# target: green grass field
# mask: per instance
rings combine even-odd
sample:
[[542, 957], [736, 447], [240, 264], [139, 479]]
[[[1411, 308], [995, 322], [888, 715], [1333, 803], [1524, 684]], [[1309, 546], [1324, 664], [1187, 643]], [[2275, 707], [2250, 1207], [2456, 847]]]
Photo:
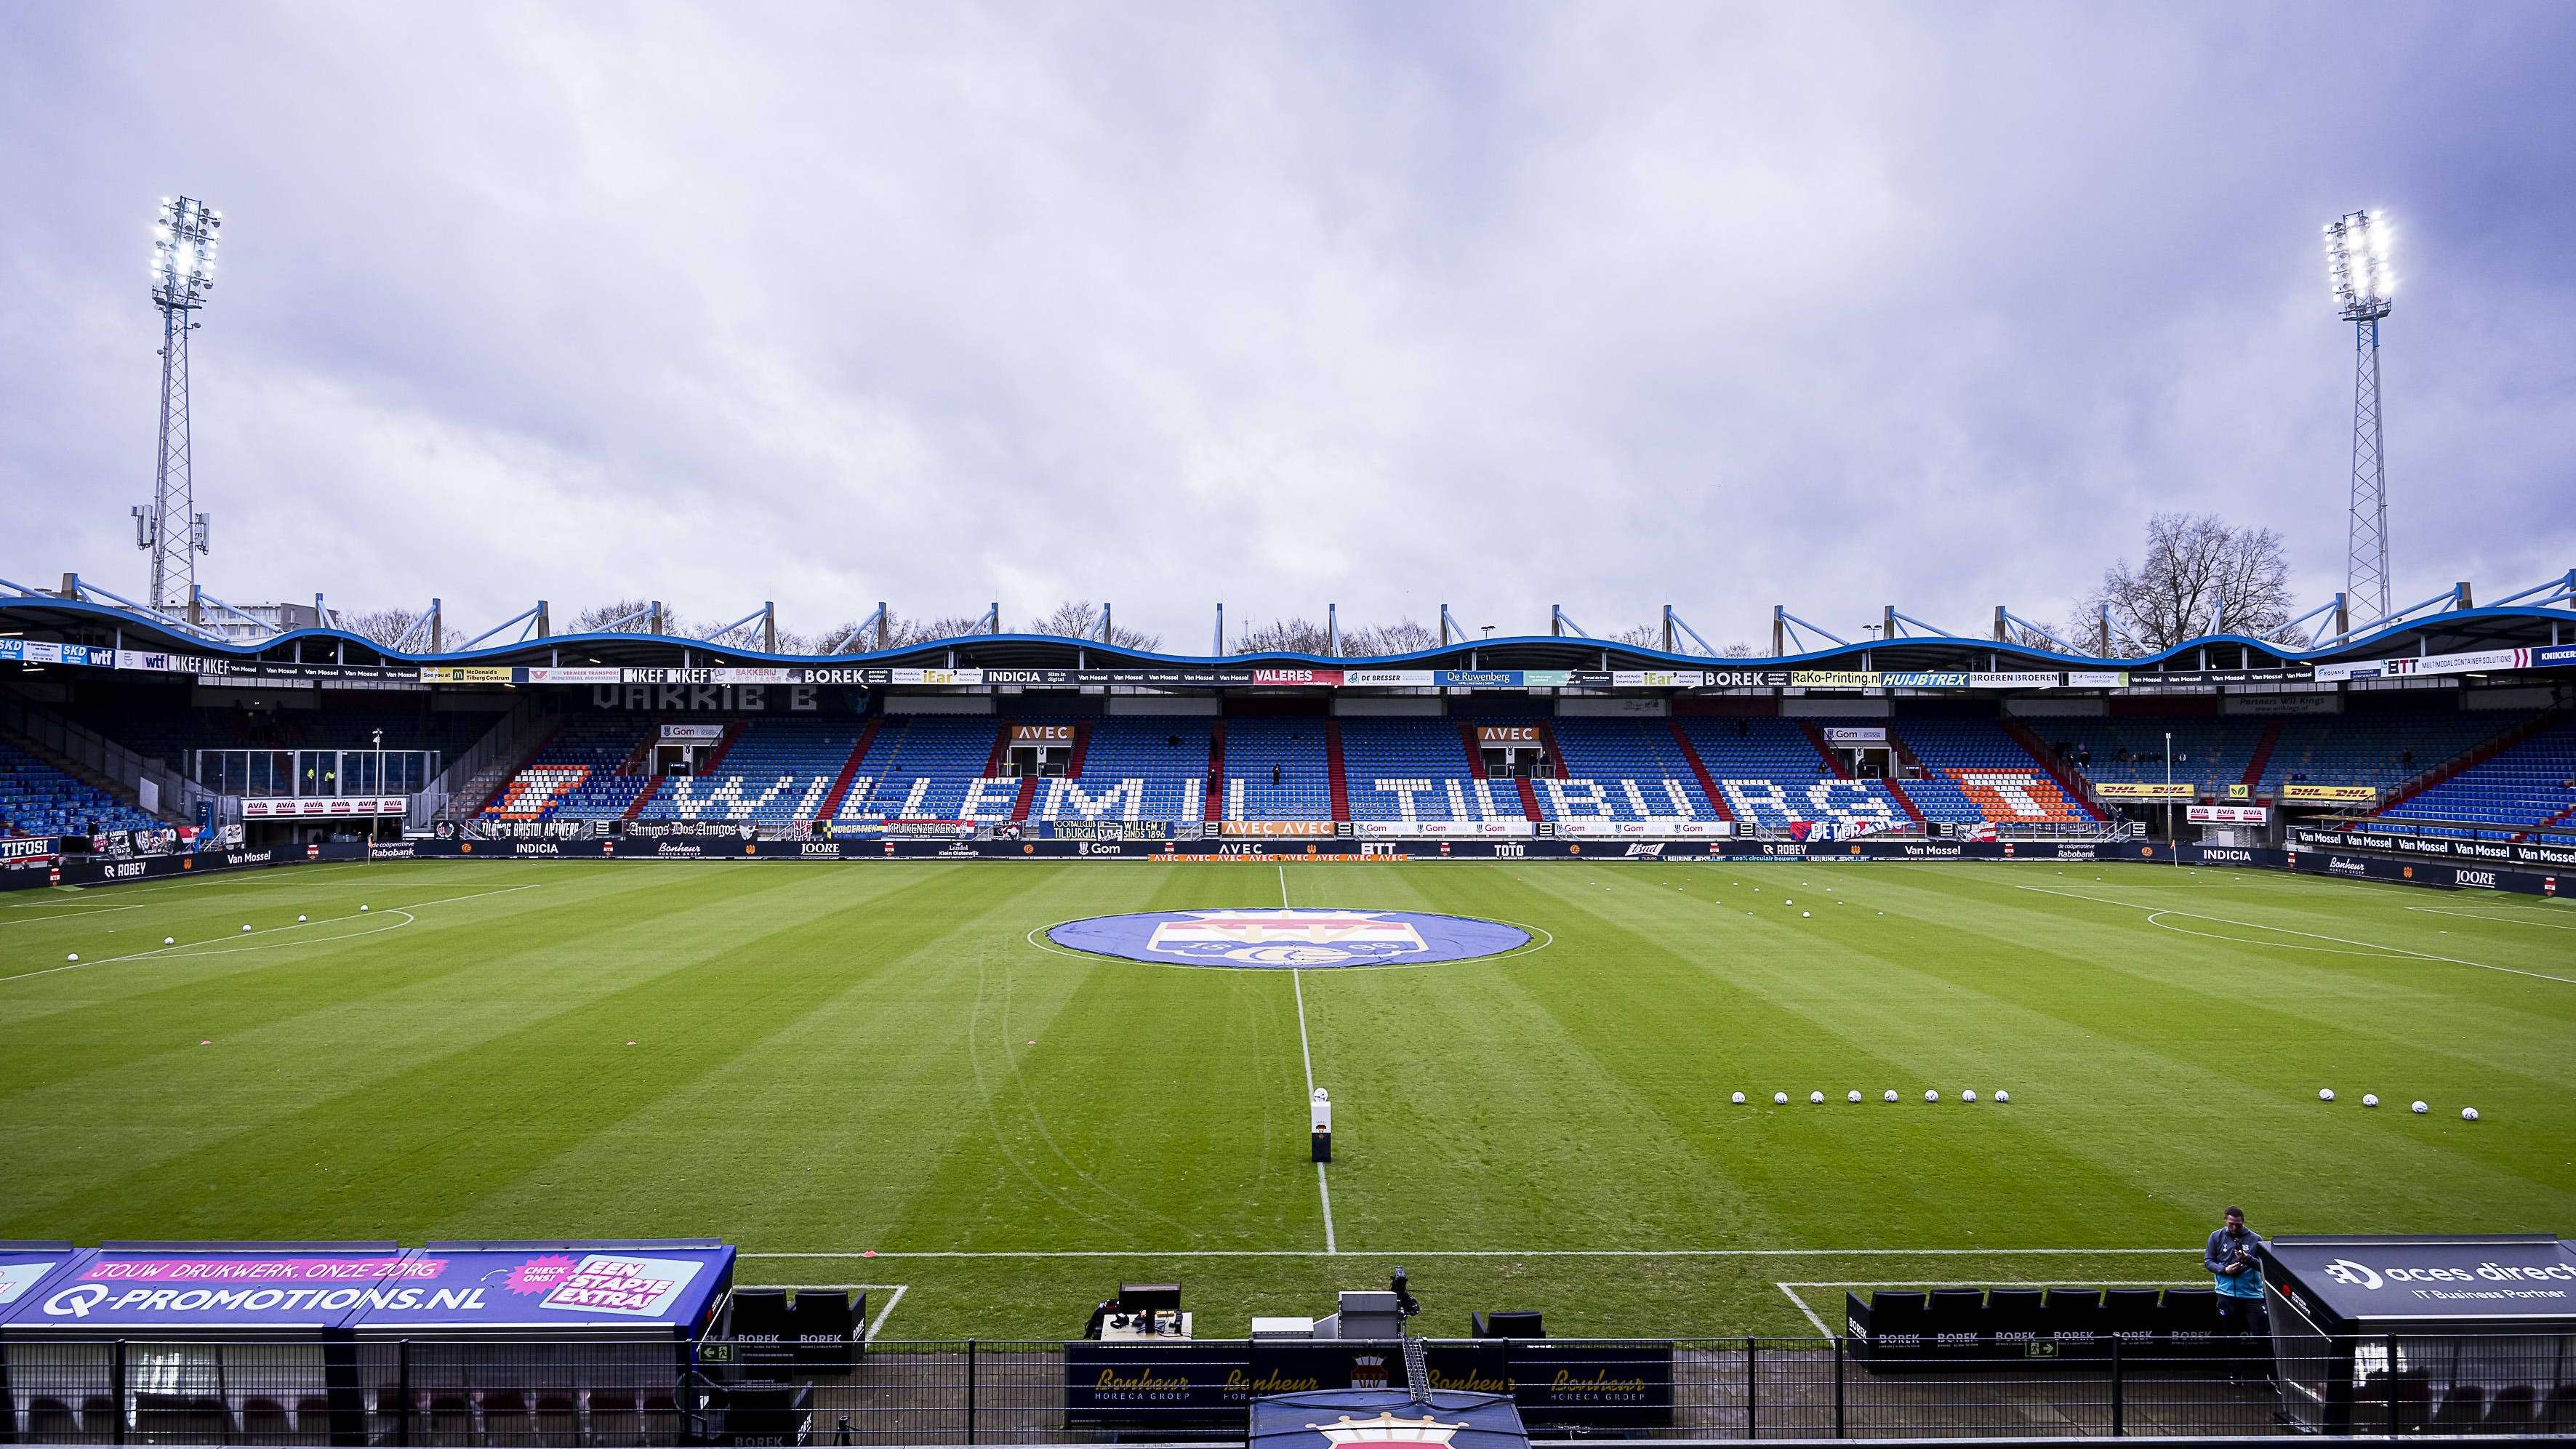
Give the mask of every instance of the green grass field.
[[[1560, 1333], [1812, 1333], [1783, 1282], [1836, 1322], [1838, 1282], [2195, 1280], [2198, 1241], [2231, 1200], [2262, 1230], [2576, 1230], [2576, 909], [2532, 900], [2144, 866], [1614, 863], [437, 863], [301, 867], [197, 881], [0, 897], [0, 1238], [724, 1237], [743, 1246], [745, 1281], [904, 1286], [884, 1337], [1064, 1337], [1121, 1277], [1178, 1276], [1205, 1335], [1240, 1333], [1252, 1312], [1316, 1313], [1404, 1261], [1434, 1332], [1458, 1332], [1472, 1308], [1539, 1307]], [[1092, 961], [1035, 948], [1032, 929], [1110, 911], [1279, 904], [1487, 915], [1538, 928], [1544, 948], [1503, 960], [1414, 969], [1216, 970]], [[1340, 1110], [1330, 1227], [1305, 1143], [1303, 1046]]]

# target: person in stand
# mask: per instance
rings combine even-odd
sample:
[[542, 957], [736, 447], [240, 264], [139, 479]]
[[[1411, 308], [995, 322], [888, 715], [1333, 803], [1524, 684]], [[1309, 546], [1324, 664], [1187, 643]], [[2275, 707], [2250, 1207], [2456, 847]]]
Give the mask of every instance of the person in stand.
[[[2260, 1240], [2247, 1229], [2242, 1208], [2231, 1205], [2225, 1209], [2223, 1226], [2208, 1236], [2203, 1263], [2215, 1280], [2220, 1337], [2231, 1340], [2227, 1347], [2230, 1383], [2241, 1384], [2269, 1377], [2261, 1367], [2262, 1338], [2267, 1336], [2263, 1275], [2256, 1253]], [[2242, 1341], [2249, 1337], [2257, 1339], [2253, 1345]]]

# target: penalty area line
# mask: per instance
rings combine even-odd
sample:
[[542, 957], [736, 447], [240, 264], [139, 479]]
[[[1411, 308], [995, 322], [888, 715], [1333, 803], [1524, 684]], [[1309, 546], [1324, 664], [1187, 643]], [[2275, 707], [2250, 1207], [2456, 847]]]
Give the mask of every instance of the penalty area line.
[[[2397, 957], [2459, 965], [2576, 986], [2576, 979], [2424, 952], [2377, 942], [2364, 941], [2255, 922], [2239, 920], [2073, 892], [2059, 891], [2037, 886], [2015, 884], [2016, 889], [2173, 916], [2331, 942]], [[2251, 946], [2260, 946], [2260, 942], [2239, 942]]]

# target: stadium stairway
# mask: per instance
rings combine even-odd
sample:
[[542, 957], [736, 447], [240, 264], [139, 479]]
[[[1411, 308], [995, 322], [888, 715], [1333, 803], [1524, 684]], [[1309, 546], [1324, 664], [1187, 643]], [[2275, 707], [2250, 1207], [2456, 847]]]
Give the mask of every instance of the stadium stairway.
[[1844, 779], [1830, 753], [1801, 721], [1775, 716], [1697, 715], [1675, 718], [1715, 784], [1731, 818], [1743, 832], [1787, 831], [1795, 836], [1821, 824], [1839, 833], [1897, 830], [1909, 823], [1906, 813], [1881, 782]]
[[2286, 720], [2276, 717], [2269, 721], [2263, 733], [2257, 742], [2239, 782], [2249, 796], [2259, 795], [2266, 768], [2280, 743]]
[[2079, 824], [2087, 818], [2057, 780], [1992, 718], [1925, 714], [1890, 730], [1890, 745], [1923, 776], [1907, 782], [1907, 789], [1929, 819], [1952, 823], [1990, 823], [2000, 825]]
[[511, 776], [481, 813], [511, 820], [620, 819], [654, 781], [628, 767], [649, 749], [659, 730], [659, 716], [567, 715], [520, 769]]
[[1825, 773], [1832, 778], [1847, 780], [1854, 778], [1849, 770], [1823, 737], [1820, 727], [1811, 720], [1800, 720], [1797, 726], [1816, 753]]
[[1892, 778], [1882, 782], [1888, 793], [1906, 814], [1915, 826], [1924, 828], [1928, 824], [1925, 814], [1913, 800], [1901, 781]]
[[1326, 753], [1332, 820], [1343, 822], [1351, 819], [1341, 720], [1326, 719]]
[[1226, 763], [1226, 736], [1224, 718], [1218, 717], [1210, 721], [1210, 743], [1202, 805], [1202, 822], [1211, 824], [1219, 822], [1223, 800]]
[[1556, 779], [1537, 782], [1537, 790], [1555, 818], [1595, 816], [1612, 820], [1679, 819], [1709, 821], [1721, 818], [1684, 752], [1677, 748], [1667, 720], [1575, 716], [1557, 718], [1541, 732], [1551, 749], [1558, 751]]
[[2383, 816], [2432, 789], [2504, 752], [2512, 749], [2546, 729], [2569, 718], [2569, 711], [2551, 710], [2537, 714], [2483, 743], [2472, 747], [2401, 784], [2382, 801], [2373, 814]]
[[1731, 822], [1736, 818], [1709, 769], [1678, 720], [1667, 718], [1666, 725], [1677, 749], [1699, 783], [1703, 795], [1718, 819]]
[[1249, 715], [1226, 718], [1222, 813], [1226, 820], [1329, 820], [1333, 807], [1323, 719], [1301, 715]]
[[33, 742], [14, 735], [0, 741], [0, 835], [56, 836], [157, 828], [167, 823], [55, 764], [50, 754], [33, 748]]
[[2426, 764], [2443, 765], [2507, 734], [2526, 720], [2524, 716], [2457, 709], [2445, 703], [2431, 707], [2349, 707], [2344, 713], [2290, 716], [2282, 719], [2277, 745], [2254, 794], [2276, 798], [2284, 786], [2297, 782], [2369, 786], [2382, 800], [2423, 773]]
[[2557, 828], [2576, 803], [2576, 719], [2561, 710], [2512, 732], [2516, 742], [2501, 749], [2480, 748], [2481, 759], [2398, 802], [2382, 808], [2363, 822], [2366, 829], [2400, 825], [2423, 833], [2491, 839], [2557, 838]]
[[1500, 816], [1516, 820], [1523, 815], [1516, 795], [1494, 801], [1490, 782], [1479, 784], [1471, 756], [1462, 753], [1460, 728], [1448, 718], [1415, 716], [1353, 716], [1341, 721], [1343, 765], [1350, 818], [1360, 822], [1470, 821]]
[[2089, 785], [2072, 766], [2059, 761], [2043, 742], [2018, 720], [2005, 713], [1998, 717], [2003, 733], [2018, 744], [2034, 765], [2053, 780], [2067, 799], [2091, 820], [2098, 823], [2109, 819], [2108, 814], [2093, 798]]
[[819, 819], [829, 820], [836, 817], [847, 796], [868, 752], [873, 745], [883, 724], [884, 715], [871, 715], [863, 727], [817, 813]]
[[2523, 843], [2545, 838], [2559, 827], [2576, 820], [2576, 805], [2571, 805], [2556, 814], [2542, 821], [2531, 830], [2513, 837], [2514, 843]]
[[[80, 788], [93, 793], [142, 823], [107, 827], [114, 829], [152, 828], [174, 822], [142, 809], [133, 787], [111, 779], [23, 734], [8, 732], [0, 738], [26, 755], [63, 776]], [[113, 739], [115, 743], [139, 755], [129, 740]]]

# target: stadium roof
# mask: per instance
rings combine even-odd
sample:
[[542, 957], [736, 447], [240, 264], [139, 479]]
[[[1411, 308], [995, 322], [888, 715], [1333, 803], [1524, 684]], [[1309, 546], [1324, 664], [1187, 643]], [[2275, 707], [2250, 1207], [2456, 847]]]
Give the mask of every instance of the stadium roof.
[[2210, 674], [2260, 677], [2311, 666], [2576, 645], [2576, 570], [2515, 598], [2543, 595], [2543, 602], [2484, 607], [2447, 606], [2402, 615], [2313, 649], [2231, 633], [2210, 634], [2149, 655], [2100, 656], [2033, 647], [2020, 641], [1914, 634], [1763, 657], [1673, 652], [1573, 634], [1481, 638], [1397, 655], [1354, 657], [1275, 651], [1218, 656], [1163, 653], [1058, 636], [986, 632], [874, 651], [819, 655], [776, 653], [694, 637], [632, 632], [549, 634], [466, 650], [401, 652], [344, 629], [296, 628], [248, 643], [227, 640], [175, 618], [125, 604], [43, 591], [0, 592], [0, 636], [172, 654], [247, 665], [327, 665], [358, 671], [415, 666], [693, 668], [759, 666], [985, 669], [1624, 671], [1785, 669], [1950, 672], [2066, 671], [2187, 674], [2204, 683]]

